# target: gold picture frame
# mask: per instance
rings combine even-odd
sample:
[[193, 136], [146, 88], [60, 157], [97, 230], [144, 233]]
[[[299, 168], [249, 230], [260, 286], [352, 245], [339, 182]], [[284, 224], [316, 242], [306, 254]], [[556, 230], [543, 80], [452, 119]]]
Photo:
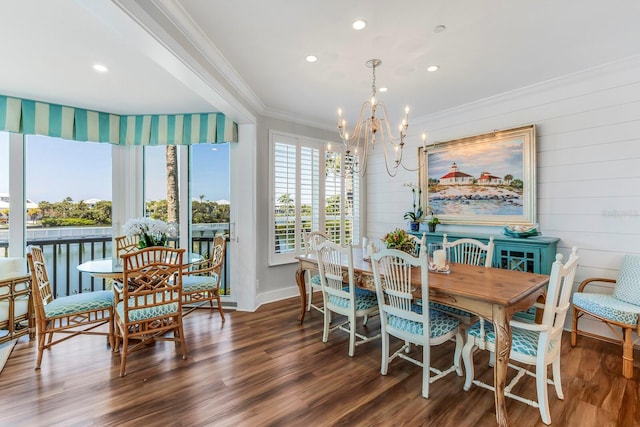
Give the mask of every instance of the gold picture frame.
[[426, 151], [419, 147], [419, 159], [420, 163], [419, 180], [423, 196], [423, 206], [429, 206], [442, 224], [497, 225], [532, 225], [536, 223], [536, 139], [535, 124], [512, 129], [498, 130], [480, 135], [427, 145]]

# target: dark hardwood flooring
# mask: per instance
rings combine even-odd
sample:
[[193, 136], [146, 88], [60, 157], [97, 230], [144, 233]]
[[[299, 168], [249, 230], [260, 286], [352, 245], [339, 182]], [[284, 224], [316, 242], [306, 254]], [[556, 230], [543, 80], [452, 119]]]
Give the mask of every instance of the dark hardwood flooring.
[[[309, 312], [303, 327], [297, 324], [298, 298], [263, 305], [256, 313], [228, 312], [226, 322], [222, 323], [218, 314], [201, 309], [184, 319], [190, 358], [181, 360], [173, 343], [159, 342], [131, 355], [127, 361], [127, 377], [118, 377], [119, 355], [110, 352], [103, 336], [76, 337], [45, 352], [41, 371], [34, 371], [36, 343], [24, 337], [19, 341], [0, 376], [0, 426], [391, 426], [495, 426], [494, 399], [490, 391], [473, 386], [469, 392], [462, 391], [463, 379], [452, 374], [430, 385], [430, 399], [422, 399], [420, 368], [403, 360], [394, 360], [387, 376], [380, 375], [380, 344], [378, 340], [357, 347], [355, 357], [347, 356], [348, 338], [344, 332], [334, 332], [326, 344], [322, 343], [322, 317], [317, 311]], [[636, 351], [633, 381], [621, 377], [621, 346], [581, 337], [576, 348], [570, 348], [568, 332], [563, 340], [562, 357], [564, 400], [557, 400], [553, 387], [549, 386], [551, 414], [554, 426], [640, 426], [640, 354]], [[537, 409], [508, 398], [506, 406], [513, 426], [543, 426]], [[432, 349], [432, 365], [446, 367], [452, 356], [453, 342]], [[476, 357], [476, 377], [492, 384], [492, 371], [488, 364], [488, 352], [480, 352]], [[527, 376], [514, 391], [535, 399], [535, 380]], [[367, 331], [379, 330], [379, 320], [375, 318], [370, 320]]]

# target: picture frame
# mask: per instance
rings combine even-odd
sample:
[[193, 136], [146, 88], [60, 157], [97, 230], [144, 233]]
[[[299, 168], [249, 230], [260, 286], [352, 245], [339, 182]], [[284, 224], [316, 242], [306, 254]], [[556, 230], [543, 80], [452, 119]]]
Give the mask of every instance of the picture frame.
[[423, 206], [429, 207], [424, 211], [428, 215], [432, 213], [444, 224], [488, 225], [493, 226], [516, 225], [530, 226], [536, 224], [536, 137], [535, 124], [506, 130], [496, 130], [489, 133], [443, 142], [437, 142], [419, 148], [419, 161], [422, 166], [419, 171], [419, 180], [423, 196]]

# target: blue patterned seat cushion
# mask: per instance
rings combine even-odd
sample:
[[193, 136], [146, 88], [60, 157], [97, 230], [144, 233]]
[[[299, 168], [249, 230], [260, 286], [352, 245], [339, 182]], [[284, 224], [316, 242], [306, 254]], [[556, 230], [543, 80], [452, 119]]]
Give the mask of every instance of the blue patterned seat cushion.
[[[370, 309], [378, 305], [376, 293], [365, 289], [357, 288], [355, 290], [355, 299], [356, 311], [365, 310]], [[340, 297], [335, 295], [329, 295], [329, 304], [344, 308], [349, 308], [350, 304], [349, 299]], [[348, 286], [342, 289], [347, 292], [349, 290]]]
[[[178, 312], [179, 306], [177, 302], [174, 302], [166, 304], [146, 308], [134, 309], [129, 309], [129, 321], [135, 321], [143, 320], [166, 315]], [[120, 318], [124, 318], [124, 302], [119, 302], [116, 306], [116, 311]], [[146, 295], [147, 303], [151, 304], [153, 300], [153, 295]], [[144, 297], [137, 297], [140, 303], [144, 302]], [[130, 298], [130, 306], [134, 303], [133, 298]]]
[[620, 268], [613, 294], [614, 297], [618, 299], [634, 305], [640, 306], [640, 256], [626, 255]]
[[640, 305], [636, 305], [617, 299], [613, 295], [590, 293], [575, 293], [573, 296], [573, 305], [601, 317], [632, 326], [638, 325], [638, 317], [640, 314]]
[[[436, 310], [430, 310], [430, 338], [436, 338], [451, 332], [460, 325], [461, 321], [457, 318], [448, 315]], [[389, 315], [387, 319], [388, 325], [396, 329], [408, 332], [417, 335], [424, 335], [424, 327], [423, 322], [412, 321], [395, 315]], [[411, 310], [422, 315], [422, 307], [417, 305], [413, 305]]]
[[321, 279], [319, 274], [316, 274], [312, 276], [310, 282], [311, 280], [311, 284], [317, 286], [321, 286]]
[[211, 290], [217, 288], [218, 278], [216, 274], [211, 275], [213, 276], [203, 276], [193, 275], [183, 276], [182, 283], [183, 292], [188, 293]]
[[[531, 331], [513, 327], [511, 328], [512, 338], [512, 342], [511, 351], [526, 355], [535, 357], [537, 354], [537, 349], [539, 337], [539, 331]], [[495, 344], [495, 333], [493, 325], [491, 322], [485, 321], [484, 324], [485, 333], [484, 342]], [[468, 329], [468, 334], [476, 338], [480, 338], [481, 334], [480, 320]]]
[[476, 315], [466, 311], [440, 303], [430, 301], [429, 304], [431, 309], [434, 309], [448, 314], [452, 314], [459, 317], [464, 319], [467, 323], [471, 323], [471, 321]]
[[113, 291], [100, 291], [86, 292], [63, 297], [57, 298], [48, 304], [44, 306], [45, 316], [48, 318], [102, 309], [107, 309], [113, 306]]

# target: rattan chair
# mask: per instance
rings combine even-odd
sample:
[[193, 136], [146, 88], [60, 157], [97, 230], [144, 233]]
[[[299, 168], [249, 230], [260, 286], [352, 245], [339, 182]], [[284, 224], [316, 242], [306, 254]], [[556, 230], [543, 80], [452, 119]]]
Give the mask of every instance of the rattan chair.
[[218, 310], [223, 322], [225, 319], [220, 297], [220, 286], [222, 274], [222, 270], [225, 262], [226, 244], [226, 239], [224, 235], [220, 234], [214, 238], [210, 254], [208, 258], [200, 262], [192, 264], [188, 271], [183, 272], [182, 284], [183, 302], [183, 316], [185, 316], [203, 305], [204, 303], [209, 302], [212, 311], [215, 309], [213, 302], [216, 301]]
[[[183, 360], [187, 358], [187, 350], [182, 321], [182, 281], [184, 249], [174, 249], [163, 247], [150, 247], [122, 256], [124, 269], [122, 283], [114, 282], [113, 287], [117, 303], [114, 312], [114, 318], [116, 327], [115, 344], [121, 355], [120, 376], [126, 375], [126, 360], [131, 353], [143, 347], [149, 342], [155, 340], [180, 342]], [[166, 336], [168, 332], [173, 332], [173, 336]], [[137, 341], [133, 346], [131, 340]]]
[[125, 235], [115, 237], [116, 250], [116, 254], [118, 258], [125, 254], [128, 254], [139, 250], [140, 236], [138, 235], [129, 236]]
[[30, 276], [27, 272], [27, 263], [25, 258], [0, 258], [0, 344], [16, 339], [24, 335], [28, 334], [31, 340], [35, 335], [35, 321], [33, 313], [33, 305], [31, 301], [31, 293]]
[[[559, 399], [564, 399], [561, 384], [560, 360], [561, 342], [565, 318], [570, 305], [570, 299], [575, 275], [578, 263], [577, 249], [574, 247], [567, 262], [563, 266], [561, 254], [557, 254], [551, 272], [544, 305], [540, 304], [544, 310], [541, 323], [527, 323], [511, 319], [511, 345], [510, 360], [519, 362], [518, 366], [509, 362], [509, 366], [519, 372], [505, 388], [505, 396], [538, 408], [543, 422], [547, 425], [551, 423], [547, 392], [548, 384], [553, 384]], [[493, 325], [487, 321], [485, 327], [480, 320], [467, 329], [465, 345], [463, 351], [463, 358], [466, 374], [464, 390], [469, 390], [472, 383], [495, 392], [494, 387], [474, 379], [474, 371], [473, 354], [476, 349], [486, 350], [495, 353], [495, 336]], [[537, 401], [524, 398], [511, 392], [517, 383], [525, 374], [536, 377]], [[547, 379], [548, 365], [552, 365], [553, 381]], [[521, 366], [522, 364], [535, 366], [535, 372], [530, 371]]]
[[[429, 398], [429, 384], [455, 371], [460, 377], [462, 373], [460, 360], [463, 343], [460, 327], [461, 320], [437, 310], [425, 310], [424, 307], [429, 307], [428, 269], [426, 253], [421, 250], [419, 258], [397, 249], [383, 249], [373, 255], [371, 260], [380, 314], [382, 337], [382, 351], [381, 374], [386, 376], [389, 363], [398, 356], [423, 368], [422, 388], [422, 397]], [[430, 346], [446, 343], [453, 338], [456, 343], [452, 365], [444, 371], [432, 367], [430, 361]], [[412, 289], [412, 267], [420, 267], [422, 306], [415, 305]], [[417, 360], [408, 355], [411, 343], [422, 346], [422, 361]], [[404, 345], [390, 355], [389, 335], [404, 340]], [[431, 372], [437, 374], [431, 377]]]
[[[44, 349], [49, 349], [54, 345], [81, 334], [106, 335], [112, 348], [114, 343], [113, 308], [113, 293], [109, 291], [102, 291], [84, 292], [68, 296], [54, 298], [41, 247], [30, 247], [27, 256], [31, 276], [32, 294], [36, 323], [36, 331], [38, 346], [36, 364], [36, 369], [40, 369]], [[108, 328], [106, 332], [94, 330], [106, 324]], [[64, 334], [60, 339], [54, 339], [55, 334]]]
[[[579, 319], [585, 316], [598, 320], [607, 325], [623, 348], [622, 374], [626, 378], [633, 378], [633, 362], [634, 344], [640, 341], [640, 256], [634, 255], [626, 255], [618, 274], [617, 279], [599, 278], [589, 278], [582, 281], [573, 297], [573, 313], [571, 339], [571, 346], [577, 345], [577, 334], [599, 339], [609, 339], [597, 334], [579, 330], [578, 325]], [[594, 285], [594, 289], [602, 283], [615, 284], [613, 290], [608, 293], [592, 293], [584, 292], [585, 287]], [[632, 336], [635, 331], [636, 337]]]

